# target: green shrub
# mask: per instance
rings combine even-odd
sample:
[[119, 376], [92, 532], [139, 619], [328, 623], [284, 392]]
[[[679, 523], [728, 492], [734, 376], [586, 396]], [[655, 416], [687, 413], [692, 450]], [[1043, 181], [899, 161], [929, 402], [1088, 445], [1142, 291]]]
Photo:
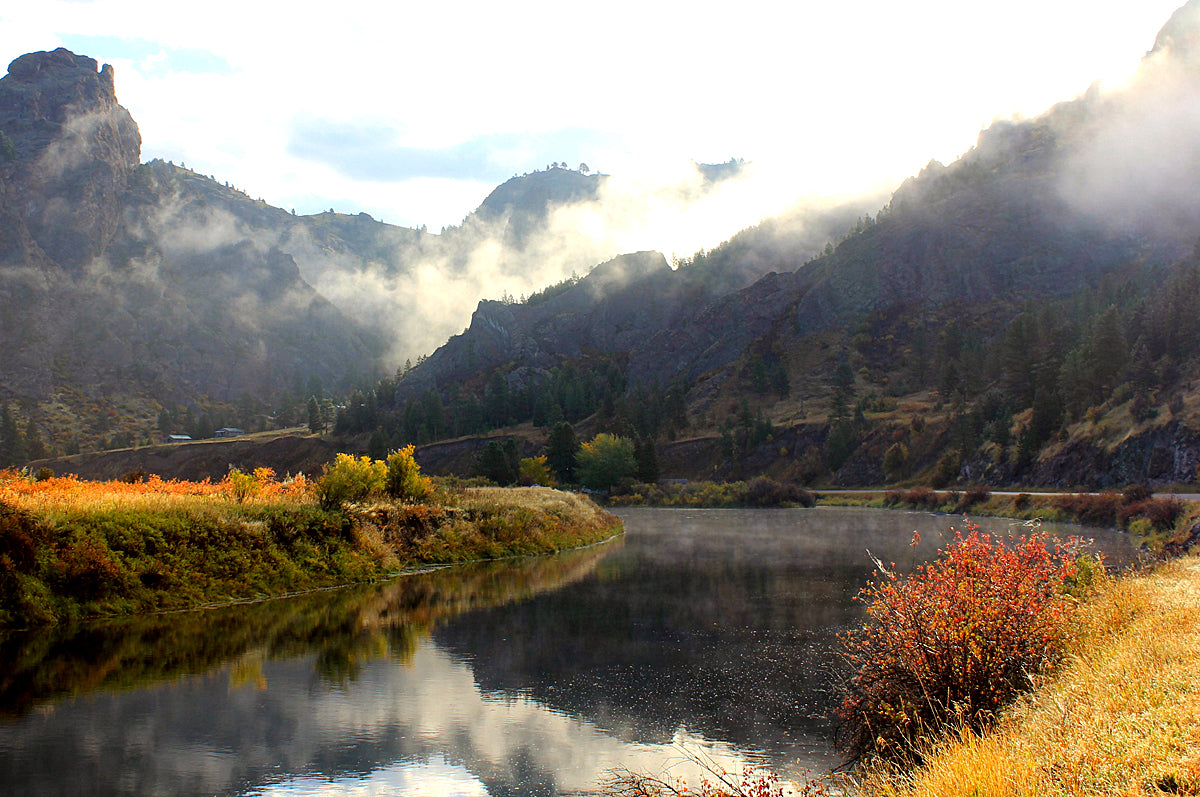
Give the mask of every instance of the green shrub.
[[977, 729], [989, 724], [998, 710], [1030, 687], [1031, 677], [1057, 664], [1064, 648], [1069, 603], [1064, 598], [1064, 582], [1075, 573], [1076, 555], [1038, 535], [1016, 538], [1006, 543], [981, 533], [969, 522], [966, 535], [957, 534], [938, 559], [903, 577], [887, 571], [863, 589], [860, 598], [867, 603], [867, 617], [862, 627], [843, 636], [848, 658], [855, 669], [840, 710], [843, 742], [854, 755], [920, 755], [915, 743], [958, 724]]
[[333, 463], [324, 466], [322, 476], [317, 479], [313, 489], [323, 509], [336, 509], [348, 503], [359, 503], [383, 494], [388, 476], [387, 463], [365, 456], [357, 458], [349, 454], [339, 453]]
[[550, 470], [546, 455], [540, 455], [535, 457], [523, 458], [519, 461], [520, 482], [525, 486], [538, 485], [554, 487], [557, 482]]
[[948, 451], [937, 461], [930, 479], [930, 484], [933, 488], [940, 489], [956, 480], [960, 471], [961, 459], [958, 451]]
[[421, 475], [419, 466], [414, 457], [414, 446], [410, 445], [391, 453], [386, 459], [386, 492], [389, 496], [405, 502], [418, 502], [426, 498], [433, 490], [432, 482], [428, 478]]
[[600, 433], [590, 441], [582, 444], [576, 456], [576, 475], [582, 485], [593, 489], [607, 491], [611, 489], [623, 480], [634, 476], [636, 469], [633, 440], [606, 433]]
[[257, 493], [259, 485], [253, 474], [246, 473], [237, 468], [230, 468], [225, 479], [229, 486], [230, 491], [237, 502], [242, 503]]

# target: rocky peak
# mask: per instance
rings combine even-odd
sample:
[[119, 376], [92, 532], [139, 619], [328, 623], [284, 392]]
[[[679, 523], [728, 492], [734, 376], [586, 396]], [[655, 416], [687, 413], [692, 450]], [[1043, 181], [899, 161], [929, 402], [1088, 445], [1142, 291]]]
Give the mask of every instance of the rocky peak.
[[9, 74], [15, 81], [25, 83], [57, 83], [78, 88], [81, 97], [86, 95], [89, 89], [99, 89], [94, 94], [111, 105], [116, 105], [114, 73], [111, 65], [105, 65], [98, 73], [98, 61], [89, 57], [75, 54], [64, 48], [59, 48], [51, 52], [35, 52], [18, 57], [9, 66]]
[[0, 233], [5, 245], [0, 252], [0, 261], [48, 262], [74, 269], [103, 253], [121, 220], [117, 200], [140, 161], [140, 133], [129, 112], [117, 102], [112, 66], [99, 67], [94, 59], [60, 48], [52, 52], [31, 53], [14, 59], [0, 85]]

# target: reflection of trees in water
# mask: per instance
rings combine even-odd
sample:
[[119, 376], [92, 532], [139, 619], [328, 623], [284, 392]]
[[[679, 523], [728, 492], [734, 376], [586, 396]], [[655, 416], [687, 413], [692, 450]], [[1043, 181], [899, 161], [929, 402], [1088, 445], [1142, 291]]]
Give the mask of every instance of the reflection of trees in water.
[[199, 674], [230, 662], [232, 682], [251, 682], [259, 678], [262, 660], [294, 658], [315, 653], [317, 673], [324, 681], [342, 685], [355, 679], [364, 661], [386, 656], [407, 663], [437, 622], [476, 609], [499, 606], [569, 584], [586, 576], [620, 542], [619, 538], [609, 543], [551, 556], [463, 565], [400, 577], [381, 584], [359, 585], [252, 604], [144, 617], [87, 622], [36, 631], [0, 633], [0, 717], [18, 718], [45, 701], [102, 690], [126, 689], [184, 675]]
[[609, 559], [597, 578], [496, 611], [485, 610], [440, 626], [433, 636], [436, 643], [463, 656], [471, 654], [476, 681], [488, 692], [520, 691], [553, 708], [588, 720], [625, 740], [666, 744], [682, 726], [708, 737], [777, 750], [824, 744], [831, 727], [827, 714], [842, 665], [833, 635], [861, 612], [850, 599], [870, 573], [865, 567], [815, 568], [798, 565], [787, 568], [765, 556], [757, 563], [696, 562], [674, 569], [649, 561], [622, 568]]

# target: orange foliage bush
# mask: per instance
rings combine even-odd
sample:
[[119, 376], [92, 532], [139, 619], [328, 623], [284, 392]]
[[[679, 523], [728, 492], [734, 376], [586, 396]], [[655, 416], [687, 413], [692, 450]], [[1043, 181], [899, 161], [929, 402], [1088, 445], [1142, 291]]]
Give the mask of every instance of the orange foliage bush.
[[862, 590], [859, 598], [868, 604], [865, 624], [842, 638], [855, 671], [840, 709], [843, 742], [853, 754], [916, 755], [913, 743], [958, 721], [972, 728], [984, 726], [998, 709], [1030, 687], [1030, 677], [1057, 663], [1063, 650], [1068, 607], [1061, 588], [1076, 568], [1070, 549], [1037, 534], [1004, 540], [993, 539], [968, 522], [965, 535], [958, 532], [936, 561], [919, 567], [908, 577], [886, 572]]

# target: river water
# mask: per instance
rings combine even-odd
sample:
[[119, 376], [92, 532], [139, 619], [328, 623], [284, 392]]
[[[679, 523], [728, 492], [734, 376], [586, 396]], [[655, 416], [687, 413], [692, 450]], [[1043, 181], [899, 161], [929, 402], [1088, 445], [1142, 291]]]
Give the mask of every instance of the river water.
[[[947, 542], [956, 518], [909, 512], [825, 508], [808, 510], [621, 510], [628, 534], [604, 544], [551, 557], [449, 568], [387, 582], [217, 610], [82, 624], [71, 628], [0, 636], [0, 794], [471, 795], [595, 794], [599, 782], [618, 769], [695, 779], [697, 757], [730, 769], [753, 763], [795, 780], [839, 765], [829, 714], [842, 673], [835, 635], [862, 616], [853, 597], [874, 572], [869, 553], [906, 571]], [[1084, 534], [1115, 563], [1134, 556], [1124, 535], [1107, 530], [1045, 527], [1053, 535]], [[982, 519], [984, 531], [1021, 533], [1012, 521]]]

